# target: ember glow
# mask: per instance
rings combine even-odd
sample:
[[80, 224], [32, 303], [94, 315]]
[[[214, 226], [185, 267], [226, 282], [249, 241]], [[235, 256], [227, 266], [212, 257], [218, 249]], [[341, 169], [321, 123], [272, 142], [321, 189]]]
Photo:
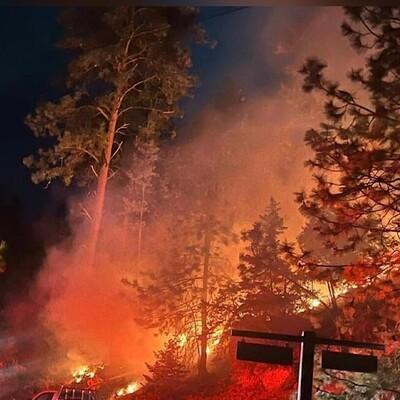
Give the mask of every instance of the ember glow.
[[137, 382], [132, 382], [125, 387], [121, 388], [116, 391], [116, 393], [115, 397], [118, 397], [116, 398], [126, 395], [131, 394], [137, 391], [139, 387], [139, 383]]
[[178, 343], [180, 347], [184, 347], [187, 343], [187, 335], [183, 333], [179, 335], [178, 336]]
[[91, 366], [85, 365], [81, 365], [73, 371], [72, 372], [73, 382], [76, 383], [81, 383], [83, 380], [88, 379], [94, 378], [96, 374], [99, 369], [103, 369], [104, 367], [103, 365]]
[[321, 305], [321, 301], [318, 299], [311, 299], [309, 303], [310, 304], [310, 308], [316, 308]]
[[206, 352], [208, 355], [212, 354], [216, 346], [220, 343], [221, 337], [223, 333], [223, 328], [218, 328], [212, 333], [207, 348]]
[[[353, 284], [347, 284], [343, 283], [339, 285], [338, 286], [335, 291], [335, 296], [339, 299], [344, 296], [350, 291], [355, 289], [360, 286]], [[308, 303], [309, 309], [315, 309], [320, 307], [323, 303], [323, 302], [328, 303], [330, 301], [328, 296], [324, 295], [320, 298], [322, 299], [314, 298], [309, 300]], [[303, 312], [307, 310], [303, 308], [299, 310], [301, 311], [299, 312]], [[363, 285], [361, 286], [365, 286], [367, 285]], [[323, 290], [320, 291], [323, 292]]]

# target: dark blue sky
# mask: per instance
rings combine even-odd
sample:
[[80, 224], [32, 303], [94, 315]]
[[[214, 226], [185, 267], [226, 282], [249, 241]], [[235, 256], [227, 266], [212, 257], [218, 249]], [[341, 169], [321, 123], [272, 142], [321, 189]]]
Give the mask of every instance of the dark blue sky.
[[56, 76], [63, 66], [63, 56], [55, 49], [54, 43], [61, 33], [56, 18], [59, 10], [55, 8], [11, 7], [3, 7], [1, 11], [0, 40], [2, 55], [0, 66], [0, 102], [2, 115], [0, 119], [0, 143], [2, 150], [2, 156], [0, 160], [0, 190], [11, 195], [16, 195], [22, 200], [27, 214], [32, 215], [32, 210], [38, 210], [48, 197], [41, 187], [33, 185], [30, 181], [29, 171], [22, 164], [22, 158], [32, 152], [37, 144], [36, 140], [24, 124], [24, 120], [27, 114], [33, 110], [38, 100], [48, 97], [55, 89], [50, 82], [49, 76]]
[[[24, 125], [24, 119], [29, 112], [33, 111], [38, 101], [51, 98], [61, 89], [54, 80], [65, 67], [65, 56], [53, 46], [62, 33], [56, 19], [60, 9], [40, 7], [1, 7], [0, 44], [2, 51], [2, 59], [0, 65], [0, 99], [2, 114], [0, 121], [0, 144], [3, 151], [0, 160], [0, 190], [9, 194], [17, 195], [22, 200], [27, 214], [32, 215], [49, 201], [49, 194], [40, 186], [33, 185], [30, 181], [29, 172], [22, 164], [22, 158], [35, 150], [38, 142]], [[259, 33], [255, 29], [268, 19], [269, 8], [258, 9], [250, 8], [212, 18], [228, 8], [208, 7], [201, 10], [201, 18], [211, 40], [216, 40], [218, 44], [216, 48], [198, 47], [193, 52], [194, 71], [200, 76], [201, 86], [197, 91], [195, 99], [185, 102], [188, 119], [205, 105], [220, 88], [225, 78], [229, 76], [249, 90], [262, 90], [275, 80], [273, 75], [264, 72], [263, 57], [257, 60], [261, 74], [257, 75], [243, 76], [239, 74], [240, 66], [255, 57], [253, 42]]]

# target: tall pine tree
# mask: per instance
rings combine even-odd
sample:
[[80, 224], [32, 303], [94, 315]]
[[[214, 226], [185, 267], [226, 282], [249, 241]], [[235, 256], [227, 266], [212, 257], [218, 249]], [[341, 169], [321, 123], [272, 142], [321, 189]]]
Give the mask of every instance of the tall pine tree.
[[133, 149], [126, 143], [132, 143], [138, 135], [143, 139], [157, 141], [161, 134], [170, 131], [172, 119], [181, 115], [178, 103], [195, 84], [195, 79], [187, 72], [191, 64], [189, 45], [194, 40], [204, 40], [204, 35], [195, 22], [196, 10], [192, 8], [138, 7], [111, 7], [69, 9], [61, 15], [60, 21], [64, 29], [64, 36], [59, 44], [60, 48], [70, 51], [73, 57], [68, 69], [67, 86], [68, 93], [57, 101], [40, 104], [34, 114], [28, 116], [27, 123], [37, 137], [51, 138], [49, 147], [38, 149], [37, 154], [24, 159], [24, 163], [33, 169], [32, 179], [35, 183], [48, 182], [60, 178], [66, 186], [74, 181], [84, 185], [90, 183], [95, 194], [91, 213], [91, 225], [88, 237], [88, 264], [93, 265], [104, 209], [108, 180], [118, 173], [120, 159], [125, 150]]

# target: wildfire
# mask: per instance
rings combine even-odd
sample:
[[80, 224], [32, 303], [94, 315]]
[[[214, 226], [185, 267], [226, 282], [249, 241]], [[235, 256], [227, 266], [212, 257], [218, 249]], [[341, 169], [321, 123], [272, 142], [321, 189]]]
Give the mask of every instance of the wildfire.
[[183, 333], [179, 335], [178, 336], [178, 344], [180, 347], [184, 347], [187, 343], [187, 335]]
[[209, 344], [206, 349], [207, 356], [208, 355], [210, 355], [218, 344], [220, 343], [221, 337], [223, 333], [223, 328], [218, 328], [211, 334]]
[[[346, 284], [336, 288], [335, 292], [335, 296], [338, 298], [345, 295], [351, 290], [356, 288], [360, 286], [353, 284]], [[320, 299], [313, 298], [308, 301], [309, 310], [310, 309], [314, 309], [320, 307], [322, 303]], [[307, 310], [303, 308], [298, 311], [303, 312]], [[329, 300], [325, 295], [324, 300], [325, 301], [329, 301]]]
[[96, 373], [99, 369], [103, 369], [105, 367], [102, 365], [92, 366], [86, 365], [82, 365], [73, 371], [72, 370], [72, 375], [74, 383], [80, 383], [84, 380], [89, 379], [91, 379], [95, 377]]
[[131, 394], [138, 390], [139, 386], [139, 383], [137, 382], [133, 382], [131, 383], [125, 387], [117, 390], [116, 392], [116, 396], [114, 397], [120, 397], [126, 395]]
[[90, 370], [89, 366], [80, 366], [74, 371], [72, 373], [73, 378], [75, 383], [79, 383], [86, 378], [93, 378], [95, 375], [95, 371], [91, 370]]
[[[206, 353], [209, 355], [213, 352], [215, 347], [220, 343], [221, 337], [223, 333], [223, 328], [218, 328], [210, 335], [206, 351]], [[185, 347], [188, 343], [188, 336], [186, 333], [182, 333], [177, 336], [177, 343], [179, 347]]]
[[311, 299], [309, 302], [310, 308], [317, 308], [320, 304], [321, 306], [321, 301], [318, 299]]

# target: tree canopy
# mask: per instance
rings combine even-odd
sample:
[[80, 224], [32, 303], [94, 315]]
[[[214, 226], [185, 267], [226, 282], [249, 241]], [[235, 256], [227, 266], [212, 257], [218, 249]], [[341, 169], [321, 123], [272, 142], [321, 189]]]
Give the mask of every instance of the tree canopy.
[[192, 8], [166, 8], [126, 7], [104, 8], [100, 7], [72, 9], [66, 11], [59, 17], [64, 30], [64, 38], [57, 44], [61, 49], [69, 51], [72, 58], [69, 65], [66, 83], [68, 93], [57, 101], [40, 104], [34, 113], [27, 118], [27, 123], [36, 136], [53, 138], [48, 147], [39, 149], [37, 156], [30, 156], [23, 161], [33, 169], [32, 179], [35, 183], [61, 178], [66, 186], [75, 180], [81, 184], [95, 179], [104, 160], [107, 146], [107, 132], [112, 118], [116, 116], [115, 136], [112, 146], [112, 167], [115, 171], [119, 158], [117, 154], [122, 145], [137, 136], [156, 138], [169, 129], [171, 118], [181, 116], [181, 111], [177, 103], [197, 82], [187, 71], [191, 64], [188, 45], [193, 40], [202, 40], [204, 34], [195, 24], [196, 11]]
[[[348, 37], [355, 50], [365, 54], [365, 67], [349, 71], [349, 80], [360, 89], [356, 94], [325, 77], [324, 70], [327, 64], [315, 58], [308, 59], [300, 72], [304, 75], [304, 88], [306, 92], [317, 91], [326, 96], [326, 121], [322, 123], [320, 129], [310, 129], [305, 136], [306, 143], [315, 153], [307, 164], [314, 172], [315, 186], [311, 193], [299, 193], [297, 199], [304, 213], [318, 219], [320, 233], [330, 237], [329, 245], [337, 250], [354, 250], [358, 244], [369, 242], [367, 252], [376, 253], [384, 247], [393, 249], [393, 245], [398, 242], [399, 221], [399, 167], [400, 149], [399, 145], [400, 111], [399, 87], [400, 83], [400, 60], [398, 56], [400, 48], [400, 20], [398, 7], [347, 7], [346, 12], [347, 19], [342, 26], [342, 33]], [[343, 235], [347, 238], [345, 246], [337, 246], [335, 239]]]

